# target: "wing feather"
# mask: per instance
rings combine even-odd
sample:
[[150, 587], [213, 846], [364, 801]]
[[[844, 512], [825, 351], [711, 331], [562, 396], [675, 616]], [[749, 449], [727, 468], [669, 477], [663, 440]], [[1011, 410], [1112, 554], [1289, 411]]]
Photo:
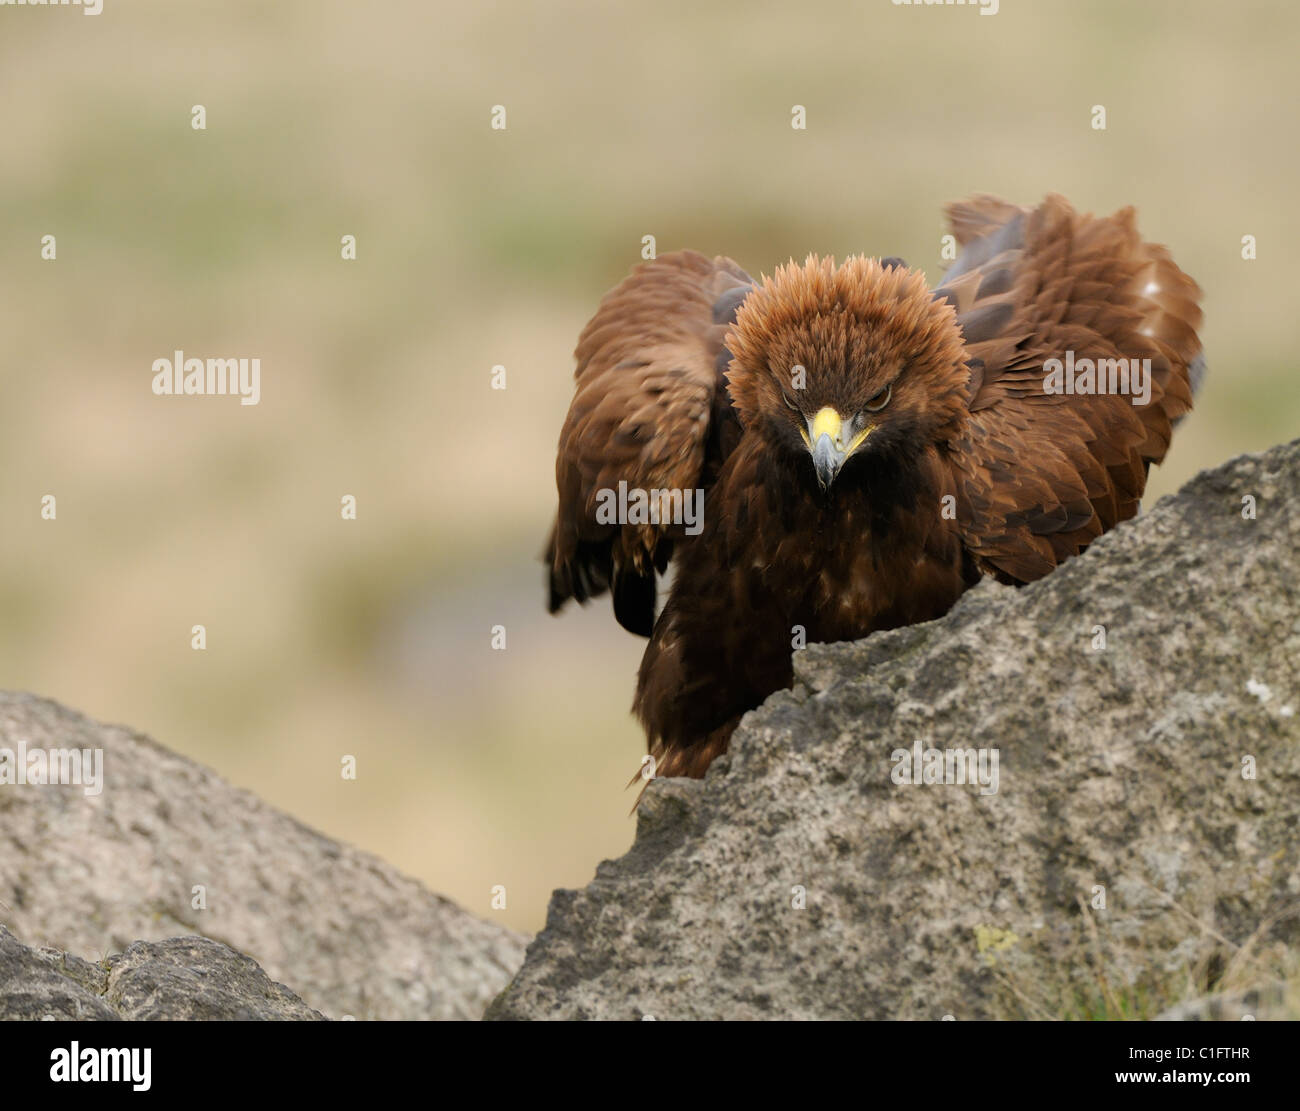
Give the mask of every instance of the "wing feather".
[[[1021, 209], [987, 196], [949, 206], [950, 225], [963, 250], [934, 294], [952, 303], [964, 332], [971, 365], [968, 432], [952, 446], [950, 458], [961, 490], [959, 516], [964, 542], [983, 569], [1015, 582], [1036, 579], [1084, 548], [1102, 532], [1137, 512], [1149, 465], [1161, 461], [1168, 450], [1173, 424], [1191, 409], [1193, 389], [1205, 372], [1199, 337], [1199, 287], [1176, 266], [1165, 248], [1141, 240], [1131, 207], [1101, 218], [1076, 213], [1063, 198], [1052, 194], [1036, 210]], [[1046, 360], [1066, 358], [1067, 350], [1080, 359], [1151, 360], [1150, 404], [1135, 406], [1133, 396], [1120, 394], [1051, 394], [1044, 389]]]
[[575, 395], [561, 433], [556, 465], [559, 508], [545, 557], [550, 567], [550, 610], [555, 613], [570, 597], [582, 602], [612, 588], [616, 618], [631, 631], [648, 636], [654, 621], [656, 570], [662, 571], [683, 530], [672, 522], [633, 524], [605, 523], [596, 518], [602, 491], [633, 490], [690, 490], [707, 487], [739, 434], [722, 375], [730, 358], [725, 349], [725, 333], [753, 282], [732, 260], [682, 250], [645, 263], [606, 296], [580, 336], [576, 350]]

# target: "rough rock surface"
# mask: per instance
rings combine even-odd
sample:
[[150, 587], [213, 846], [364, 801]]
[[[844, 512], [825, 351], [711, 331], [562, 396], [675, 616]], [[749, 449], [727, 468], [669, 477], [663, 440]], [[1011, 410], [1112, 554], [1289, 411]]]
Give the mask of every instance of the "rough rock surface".
[[[96, 723], [53, 702], [29, 695], [0, 692], [0, 747], [98, 748], [104, 751], [104, 790], [88, 798], [81, 786], [0, 785], [0, 920], [27, 944], [52, 946], [92, 961], [133, 944], [191, 933], [217, 939], [251, 958], [330, 1017], [434, 1019], [477, 1018], [521, 962], [526, 938], [497, 925], [479, 920], [368, 854], [331, 840], [222, 780], [215, 773], [128, 730]], [[204, 886], [207, 909], [191, 909], [195, 885]]]
[[[612, 1019], [1045, 1017], [1140, 1014], [1144, 997], [1251, 986], [1300, 945], [1300, 454], [1298, 442], [1209, 471], [1038, 583], [1019, 590], [985, 581], [939, 621], [796, 654], [796, 685], [748, 716], [705, 781], [657, 780], [644, 795], [634, 847], [580, 891], [559, 891], [518, 975], [488, 1011], [488, 1017]], [[968, 785], [895, 784], [893, 752], [924, 748], [998, 750], [999, 782], [995, 795]], [[1243, 516], [1247, 496], [1255, 499], [1255, 520]]]
[[1273, 1021], [1295, 1021], [1300, 1018], [1300, 984], [1276, 980], [1245, 992], [1216, 995], [1192, 1000], [1177, 1005], [1155, 1017], [1161, 1021], [1239, 1021], [1246, 1019]]
[[254, 961], [219, 943], [203, 937], [178, 937], [155, 943], [138, 942], [98, 966], [58, 950], [28, 948], [0, 925], [0, 1020], [76, 1019], [81, 1020], [320, 1020], [324, 1018], [281, 984], [273, 982]]

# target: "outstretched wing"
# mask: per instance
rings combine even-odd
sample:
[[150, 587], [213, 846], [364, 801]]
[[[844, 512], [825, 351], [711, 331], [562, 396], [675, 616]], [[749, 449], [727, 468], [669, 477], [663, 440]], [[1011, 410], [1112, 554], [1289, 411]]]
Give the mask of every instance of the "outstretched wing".
[[725, 333], [752, 284], [748, 275], [731, 260], [682, 250], [644, 264], [606, 296], [578, 340], [576, 391], [560, 436], [556, 467], [559, 508], [545, 557], [550, 567], [549, 609], [554, 613], [571, 597], [583, 602], [612, 588], [616, 618], [628, 630], [648, 637], [654, 624], [656, 570], [665, 570], [674, 543], [683, 535], [680, 522], [620, 523], [597, 519], [601, 501], [617, 494], [623, 482], [627, 492], [706, 489], [741, 433], [722, 376], [731, 358], [724, 345]]
[[[1027, 582], [1042, 576], [1108, 529], [1137, 513], [1149, 465], [1164, 459], [1174, 422], [1188, 411], [1205, 367], [1198, 335], [1200, 290], [1161, 247], [1141, 240], [1131, 207], [1102, 218], [1076, 213], [1061, 196], [1051, 195], [1036, 210], [1021, 209], [989, 196], [948, 206], [950, 223], [963, 251], [934, 293], [953, 303], [966, 341], [971, 370], [968, 434], [953, 444], [950, 456], [960, 491], [958, 517], [965, 544], [982, 569], [1010, 581]], [[1128, 359], [1129, 393], [1053, 393], [1046, 388], [1048, 359], [1066, 361]], [[1149, 359], [1150, 397], [1142, 404], [1132, 372]], [[1119, 384], [1121, 365], [1104, 364], [1096, 376], [1109, 390], [1112, 371]]]

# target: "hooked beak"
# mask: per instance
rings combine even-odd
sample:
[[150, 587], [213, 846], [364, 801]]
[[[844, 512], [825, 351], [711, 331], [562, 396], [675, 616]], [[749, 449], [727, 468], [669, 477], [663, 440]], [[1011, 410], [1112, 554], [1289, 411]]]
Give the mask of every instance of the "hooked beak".
[[866, 425], [860, 429], [856, 428], [857, 417], [845, 422], [833, 408], [823, 407], [811, 420], [804, 438], [810, 452], [819, 483], [823, 490], [829, 488], [846, 460], [867, 438], [874, 429], [874, 425]]
[[812, 457], [817, 477], [822, 490], [829, 488], [846, 457], [843, 452], [835, 447], [831, 438], [828, 434], [823, 433], [813, 446]]

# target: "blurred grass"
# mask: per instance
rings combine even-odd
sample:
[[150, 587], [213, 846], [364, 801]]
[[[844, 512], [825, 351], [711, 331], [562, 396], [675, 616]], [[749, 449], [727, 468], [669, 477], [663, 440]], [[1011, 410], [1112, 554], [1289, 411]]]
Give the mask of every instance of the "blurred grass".
[[[1000, 14], [855, 3], [616, 6], [588, 3], [470, 5], [210, 2], [107, 2], [100, 18], [71, 9], [0, 8], [0, 330], [0, 497], [0, 681], [148, 731], [329, 833], [377, 852], [479, 913], [535, 930], [552, 887], [580, 885], [631, 840], [626, 784], [642, 745], [627, 709], [641, 644], [616, 628], [604, 604], [554, 621], [544, 614], [538, 554], [553, 509], [552, 450], [569, 396], [572, 344], [601, 294], [639, 260], [640, 237], [731, 255], [755, 274], [806, 252], [899, 254], [936, 276], [942, 203], [984, 189], [1029, 202], [1054, 189], [1096, 212], [1136, 203], [1142, 224], [1205, 287], [1210, 382], [1151, 489], [1167, 494], [1201, 468], [1300, 431], [1289, 264], [1298, 231], [1295, 50], [1300, 13], [1268, 3], [1004, 3]], [[174, 350], [262, 358], [263, 403], [155, 398], [149, 391], [151, 361]], [[39, 521], [42, 494], [58, 495], [58, 523]], [[58, 262], [39, 260], [40, 236], [58, 235]], [[342, 754], [359, 757], [358, 782], [338, 779]], [[209, 651], [190, 651], [192, 624], [208, 625]], [[359, 520], [339, 520], [341, 494], [358, 496]], [[339, 261], [341, 235], [358, 236], [358, 261]], [[491, 625], [508, 627], [508, 651], [490, 651]], [[509, 390], [488, 389], [490, 367], [507, 366]], [[1245, 233], [1259, 237], [1259, 261], [1239, 259]], [[789, 128], [791, 105], [807, 106], [808, 131]], [[508, 130], [488, 128], [492, 105], [508, 107]], [[1095, 103], [1107, 105], [1108, 131], [1088, 126]], [[209, 130], [191, 131], [190, 106], [202, 103]], [[488, 905], [496, 883], [510, 892], [504, 913]]]

